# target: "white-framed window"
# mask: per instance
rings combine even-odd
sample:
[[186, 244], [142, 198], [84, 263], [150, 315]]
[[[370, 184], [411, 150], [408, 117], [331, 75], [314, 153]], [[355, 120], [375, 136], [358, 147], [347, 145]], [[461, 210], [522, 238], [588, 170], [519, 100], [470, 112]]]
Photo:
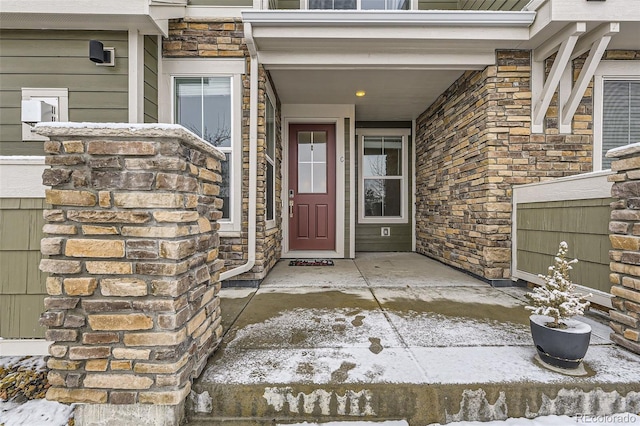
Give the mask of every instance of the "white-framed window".
[[242, 136], [241, 132], [242, 102], [242, 76], [245, 72], [245, 61], [241, 59], [199, 59], [165, 59], [162, 65], [163, 83], [163, 105], [170, 105], [170, 109], [160, 114], [161, 121], [167, 121], [182, 125], [216, 147], [225, 154], [227, 161], [222, 162], [221, 173], [222, 177], [219, 198], [223, 199], [223, 217], [220, 221], [220, 232], [237, 232], [241, 230], [242, 176]]
[[357, 132], [359, 144], [359, 192], [359, 223], [408, 223], [408, 140], [410, 133], [410, 129], [359, 129]]
[[266, 166], [265, 175], [266, 179], [265, 186], [265, 211], [267, 230], [276, 226], [276, 139], [277, 129], [275, 101], [275, 97], [272, 90], [267, 85], [266, 107], [265, 111], [266, 127]]
[[610, 169], [611, 159], [604, 156], [608, 150], [633, 143], [640, 142], [640, 78], [632, 80], [621, 80], [605, 79], [603, 83], [603, 107], [602, 130], [602, 169]]
[[308, 0], [308, 9], [340, 10], [410, 10], [410, 0]]
[[596, 72], [594, 80], [594, 137], [593, 170], [596, 171], [610, 168], [611, 159], [604, 157], [607, 151], [614, 148], [632, 143], [640, 142], [640, 61], [602, 61]]

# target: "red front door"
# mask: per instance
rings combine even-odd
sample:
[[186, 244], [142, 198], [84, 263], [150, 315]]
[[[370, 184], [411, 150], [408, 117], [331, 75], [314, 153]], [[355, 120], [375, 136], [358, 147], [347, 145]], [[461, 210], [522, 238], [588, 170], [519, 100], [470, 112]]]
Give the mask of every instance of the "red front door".
[[331, 124], [291, 124], [289, 128], [289, 189], [288, 194], [289, 232], [289, 250], [335, 250], [335, 219], [336, 215], [335, 160], [335, 126]]

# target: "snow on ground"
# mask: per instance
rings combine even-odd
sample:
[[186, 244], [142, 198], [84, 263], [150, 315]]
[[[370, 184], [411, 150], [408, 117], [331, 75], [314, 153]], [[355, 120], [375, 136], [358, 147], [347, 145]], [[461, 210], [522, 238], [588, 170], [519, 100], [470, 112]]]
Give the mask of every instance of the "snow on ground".
[[[8, 401], [0, 400], [0, 425], [5, 426], [63, 426], [68, 424], [69, 420], [73, 415], [74, 405], [68, 405], [42, 399], [26, 400], [25, 395], [19, 395]], [[14, 373], [29, 370], [38, 373], [42, 372], [46, 370], [45, 356], [0, 356], [0, 368]]]
[[32, 356], [28, 357], [20, 356], [0, 356], [0, 368], [5, 368], [10, 367], [16, 370], [20, 368], [27, 369], [31, 369], [35, 371], [44, 371], [46, 368], [46, 364], [45, 357], [41, 356]]
[[37, 399], [21, 403], [0, 401], [0, 424], [7, 426], [62, 426], [67, 425], [73, 414], [73, 405], [67, 405], [52, 401], [41, 399]]

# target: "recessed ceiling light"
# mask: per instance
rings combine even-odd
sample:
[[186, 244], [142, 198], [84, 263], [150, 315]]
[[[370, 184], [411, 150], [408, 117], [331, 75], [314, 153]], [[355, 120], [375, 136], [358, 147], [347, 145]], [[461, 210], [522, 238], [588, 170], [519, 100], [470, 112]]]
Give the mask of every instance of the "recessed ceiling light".
[[367, 93], [363, 90], [360, 90], [356, 91], [355, 95], [358, 97], [364, 97], [366, 94]]

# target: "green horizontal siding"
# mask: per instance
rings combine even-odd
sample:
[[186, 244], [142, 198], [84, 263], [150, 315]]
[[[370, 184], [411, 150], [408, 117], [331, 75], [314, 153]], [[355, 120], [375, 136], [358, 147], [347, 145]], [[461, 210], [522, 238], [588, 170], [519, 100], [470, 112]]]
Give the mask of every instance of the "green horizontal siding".
[[43, 300], [46, 294], [45, 281], [46, 275], [39, 271], [40, 253], [40, 243], [44, 221], [41, 211], [47, 206], [43, 199], [24, 199], [0, 199], [0, 337], [7, 338], [30, 338], [43, 337], [44, 330], [38, 325], [38, 319], [43, 309]]
[[553, 202], [517, 204], [517, 266], [518, 270], [534, 274], [545, 274], [551, 264], [561, 241], [566, 241], [569, 246], [569, 256], [579, 260], [571, 272], [571, 278], [575, 283], [606, 292], [610, 292], [609, 273], [609, 255], [610, 245], [608, 228], [610, 213], [609, 204], [614, 200], [607, 198], [601, 199], [579, 200]]
[[[411, 238], [412, 232], [410, 224], [357, 224], [356, 229], [356, 251], [363, 252], [369, 252], [380, 251], [384, 252], [395, 251], [405, 252], [406, 251], [411, 251]], [[390, 227], [390, 236], [386, 237], [381, 237], [381, 227]]]
[[153, 36], [145, 36], [144, 39], [144, 123], [158, 123], [158, 50], [157, 37]]
[[[69, 96], [69, 121], [118, 122], [128, 122], [128, 34], [122, 31], [116, 32], [106, 31], [0, 30], [0, 96], [2, 103], [0, 110], [0, 155], [43, 155], [43, 144], [39, 142], [23, 142], [20, 118], [21, 88], [67, 88]], [[90, 39], [97, 39], [104, 43], [105, 47], [114, 47], [116, 51], [116, 67], [105, 67], [97, 66], [88, 59], [88, 44]]]
[[38, 324], [40, 315], [44, 310], [44, 296], [38, 295], [3, 295], [0, 299], [0, 336], [4, 338], [43, 338], [45, 329]]

